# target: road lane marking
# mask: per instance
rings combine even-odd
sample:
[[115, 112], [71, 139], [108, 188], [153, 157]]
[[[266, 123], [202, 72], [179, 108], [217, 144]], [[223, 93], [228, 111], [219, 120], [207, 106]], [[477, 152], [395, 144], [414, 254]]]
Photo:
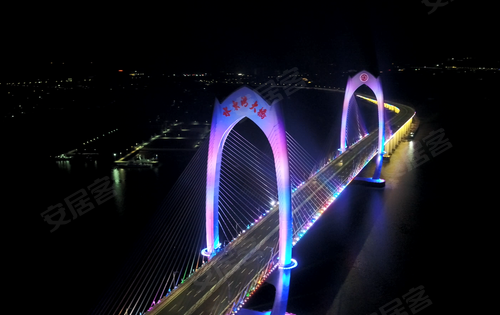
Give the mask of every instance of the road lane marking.
[[220, 294], [218, 295], [217, 296], [213, 301], [214, 302], [219, 298]]

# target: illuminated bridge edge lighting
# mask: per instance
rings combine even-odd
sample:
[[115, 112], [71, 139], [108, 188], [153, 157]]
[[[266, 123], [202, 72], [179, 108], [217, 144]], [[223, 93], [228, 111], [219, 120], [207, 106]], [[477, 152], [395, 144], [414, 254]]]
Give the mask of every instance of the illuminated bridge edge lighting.
[[415, 111], [411, 117], [410, 117], [408, 121], [407, 120], [404, 124], [403, 123], [397, 131], [393, 133], [391, 137], [385, 141], [384, 145], [388, 143], [389, 143], [390, 140], [393, 139], [394, 136], [403, 129], [403, 127], [407, 124], [411, 124], [412, 119], [413, 119], [416, 114], [416, 112]]
[[[300, 237], [296, 236], [297, 239], [292, 243], [294, 247], [298, 242], [314, 224], [319, 218], [337, 198], [361, 170], [377, 153], [368, 158], [360, 169], [356, 170], [356, 174], [350, 178], [345, 184], [338, 187], [326, 204], [317, 211], [314, 216], [314, 221], [309, 224], [305, 227], [304, 231]], [[254, 289], [249, 292], [247, 297], [242, 301], [241, 301], [235, 306], [230, 314], [237, 314], [241, 310], [248, 300], [250, 296], [254, 293], [273, 271], [278, 267], [281, 269], [291, 269], [297, 267], [298, 263], [293, 257], [289, 266], [279, 266], [279, 264], [274, 264], [270, 271], [267, 272], [264, 277], [260, 280], [258, 285]], [[279, 256], [276, 260], [276, 262], [279, 262]]]
[[[397, 115], [400, 111], [400, 110], [397, 106], [387, 103], [384, 102], [384, 107], [396, 113]], [[366, 97], [356, 94], [357, 97], [361, 98], [376, 104], [376, 100]]]
[[[363, 164], [359, 166], [343, 185], [337, 188], [333, 195], [326, 204], [322, 207], [313, 215], [314, 219], [315, 220], [305, 226], [302, 233], [299, 233], [293, 237], [294, 241], [292, 243], [294, 247], [306, 233], [337, 198], [350, 183], [355, 180], [360, 179], [360, 177], [356, 177], [366, 165], [377, 155], [377, 151], [375, 151], [367, 158]], [[295, 259], [291, 259], [292, 263], [288, 266], [283, 267], [276, 264], [272, 268], [262, 279], [262, 282], [279, 266], [279, 269], [290, 269], [295, 268], [298, 264]], [[248, 296], [245, 300], [240, 302], [234, 309], [230, 314], [237, 314], [238, 312], [248, 300]], [[383, 183], [386, 181], [384, 179], [380, 179], [366, 178], [374, 183]], [[315, 173], [317, 173], [336, 159], [332, 159], [332, 160], [326, 163]], [[254, 288], [249, 295], [252, 295], [260, 286], [260, 282], [259, 285]], [[414, 113], [410, 118], [404, 125], [410, 122], [416, 113]], [[300, 188], [305, 183], [301, 183], [298, 187], [296, 187], [294, 192]], [[396, 133], [400, 131], [402, 127], [396, 131]], [[279, 256], [277, 260], [279, 262]]]

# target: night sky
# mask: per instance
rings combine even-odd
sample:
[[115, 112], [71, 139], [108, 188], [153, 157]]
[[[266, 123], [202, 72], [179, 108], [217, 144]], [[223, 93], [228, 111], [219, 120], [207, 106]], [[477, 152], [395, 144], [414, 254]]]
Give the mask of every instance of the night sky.
[[329, 66], [340, 71], [364, 68], [374, 71], [387, 68], [393, 62], [397, 64], [419, 64], [439, 62], [450, 56], [460, 57], [470, 55], [481, 58], [499, 56], [499, 51], [494, 42], [494, 34], [497, 29], [494, 16], [496, 10], [491, 3], [487, 5], [469, 1], [450, 1], [430, 0], [428, 2], [447, 3], [428, 15], [432, 8], [417, 0], [407, 1], [352, 1], [331, 2], [313, 5], [307, 2], [262, 5], [234, 3], [233, 7], [224, 7], [209, 3], [200, 4], [183, 3], [150, 5], [128, 5], [121, 3], [115, 6], [73, 5], [64, 6], [39, 4], [12, 8], [2, 22], [2, 60], [3, 76], [15, 73], [33, 72], [50, 62], [83, 62], [92, 61], [112, 67], [146, 67], [177, 71], [210, 71], [223, 70], [248, 71], [257, 68], [265, 70], [282, 70], [294, 67], [311, 71]]

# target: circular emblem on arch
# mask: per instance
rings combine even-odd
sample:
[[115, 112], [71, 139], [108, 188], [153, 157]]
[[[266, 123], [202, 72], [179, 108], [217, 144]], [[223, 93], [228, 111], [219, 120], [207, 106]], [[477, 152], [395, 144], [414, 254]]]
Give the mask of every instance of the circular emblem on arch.
[[360, 81], [363, 82], [363, 83], [368, 81], [369, 79], [369, 78], [368, 74], [364, 73], [362, 73], [359, 78], [360, 78]]

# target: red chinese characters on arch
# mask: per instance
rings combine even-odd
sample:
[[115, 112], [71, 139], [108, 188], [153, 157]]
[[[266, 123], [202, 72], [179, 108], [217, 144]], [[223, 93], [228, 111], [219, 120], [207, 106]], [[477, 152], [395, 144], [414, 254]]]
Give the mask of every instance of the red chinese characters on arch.
[[241, 100], [241, 105], [245, 107], [249, 106], [248, 105], [247, 98], [246, 96], [243, 96]]
[[250, 108], [251, 111], [253, 109], [254, 112], [256, 112], [256, 109], [255, 109], [258, 105], [256, 100], [254, 104], [252, 104], [252, 106]]
[[[234, 110], [238, 110], [243, 107], [247, 108], [255, 113], [262, 119], [264, 119], [267, 115], [266, 116], [267, 109], [263, 108], [265, 107], [258, 108], [259, 105], [257, 100], [249, 107], [248, 106], [248, 100], [247, 96], [242, 96], [241, 99], [241, 103], [240, 105], [238, 101], [232, 101], [232, 106]], [[232, 110], [228, 110], [228, 106], [223, 108], [223, 112], [222, 114], [227, 117], [229, 117]]]
[[264, 119], [266, 116], [266, 112], [267, 110], [262, 108], [260, 109], [259, 110], [259, 111], [257, 115], [262, 119]]

